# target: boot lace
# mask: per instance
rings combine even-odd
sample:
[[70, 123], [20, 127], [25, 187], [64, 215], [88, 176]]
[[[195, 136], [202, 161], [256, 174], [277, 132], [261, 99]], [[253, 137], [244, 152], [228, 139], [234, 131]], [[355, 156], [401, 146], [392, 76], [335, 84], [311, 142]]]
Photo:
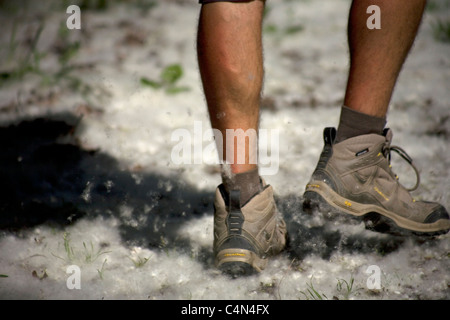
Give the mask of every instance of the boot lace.
[[[393, 151], [400, 155], [403, 159], [411, 165], [414, 170], [416, 174], [416, 183], [413, 187], [409, 188], [406, 187], [402, 185], [407, 191], [413, 191], [417, 189], [419, 187], [420, 183], [420, 176], [419, 172], [417, 168], [413, 162], [413, 160], [405, 151], [405, 150], [397, 146], [391, 146], [388, 142], [383, 149], [383, 152], [384, 156], [388, 159], [389, 165], [391, 162], [391, 151]], [[395, 173], [395, 176], [398, 180], [398, 177]]]

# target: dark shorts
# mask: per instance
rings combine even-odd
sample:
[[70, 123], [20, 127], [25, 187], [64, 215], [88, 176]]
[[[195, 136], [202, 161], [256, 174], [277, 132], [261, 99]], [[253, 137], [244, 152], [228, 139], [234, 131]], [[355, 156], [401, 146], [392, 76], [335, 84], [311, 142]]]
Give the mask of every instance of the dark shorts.
[[[215, 2], [247, 2], [256, 1], [254, 0], [199, 0], [199, 3], [203, 4]], [[263, 1], [265, 0], [261, 0]]]

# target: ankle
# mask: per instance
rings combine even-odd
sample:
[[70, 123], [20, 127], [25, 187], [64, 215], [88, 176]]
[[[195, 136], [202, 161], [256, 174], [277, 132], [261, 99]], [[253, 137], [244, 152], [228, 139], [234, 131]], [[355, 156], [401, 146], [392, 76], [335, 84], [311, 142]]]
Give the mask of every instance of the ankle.
[[231, 190], [240, 190], [240, 201], [241, 207], [247, 202], [255, 195], [262, 191], [262, 187], [261, 180], [259, 175], [258, 168], [256, 168], [251, 170], [243, 172], [238, 173], [226, 172], [226, 170], [222, 170], [222, 179], [224, 187], [228, 194]]
[[386, 117], [377, 117], [366, 114], [349, 108], [342, 105], [340, 119], [337, 131], [336, 142], [337, 143], [350, 138], [361, 135], [374, 133], [381, 135], [386, 124]]

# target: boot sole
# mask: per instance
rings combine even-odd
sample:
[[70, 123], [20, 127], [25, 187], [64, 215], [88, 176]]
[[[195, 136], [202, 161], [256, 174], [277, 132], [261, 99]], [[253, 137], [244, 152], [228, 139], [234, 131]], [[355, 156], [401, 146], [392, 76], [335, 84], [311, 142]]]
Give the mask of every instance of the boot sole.
[[304, 210], [308, 211], [317, 207], [321, 211], [329, 210], [347, 214], [363, 219], [367, 229], [379, 232], [401, 235], [408, 235], [413, 234], [427, 236], [434, 236], [447, 233], [450, 229], [450, 220], [441, 219], [432, 223], [422, 223], [410, 220], [405, 218], [385, 209], [375, 205], [358, 203], [347, 199], [339, 195], [326, 184], [320, 181], [316, 181], [307, 185], [304, 195]]
[[257, 254], [249, 250], [234, 248], [221, 250], [216, 257], [216, 267], [224, 273], [233, 277], [247, 276], [255, 274], [261, 272], [266, 266], [268, 261], [267, 258], [260, 258]]

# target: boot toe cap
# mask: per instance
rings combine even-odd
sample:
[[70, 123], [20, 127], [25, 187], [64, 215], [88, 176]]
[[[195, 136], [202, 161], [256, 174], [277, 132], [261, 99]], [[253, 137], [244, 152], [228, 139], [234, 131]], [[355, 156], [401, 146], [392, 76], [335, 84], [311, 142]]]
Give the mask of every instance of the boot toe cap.
[[437, 221], [442, 219], [444, 220], [448, 220], [450, 219], [449, 214], [445, 208], [441, 205], [437, 205], [439, 206], [431, 213], [427, 216], [424, 222], [425, 223], [433, 223]]

